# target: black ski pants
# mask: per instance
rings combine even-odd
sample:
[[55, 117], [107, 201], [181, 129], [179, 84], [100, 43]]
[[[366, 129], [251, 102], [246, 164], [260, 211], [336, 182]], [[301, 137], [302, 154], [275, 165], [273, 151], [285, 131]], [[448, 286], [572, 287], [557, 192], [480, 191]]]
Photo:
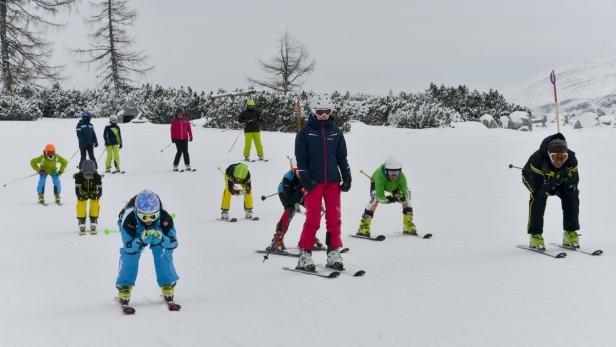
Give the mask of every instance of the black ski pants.
[[[566, 193], [562, 187], [556, 191], [555, 196], [560, 197], [563, 213], [563, 231], [576, 231], [580, 229], [579, 222], [579, 192], [577, 188], [571, 193]], [[542, 234], [544, 222], [544, 214], [548, 196], [544, 191], [531, 191], [529, 206], [529, 211], [528, 234]]]
[[188, 151], [188, 139], [184, 139], [186, 140], [175, 140], [176, 150], [177, 150], [173, 164], [174, 166], [178, 165], [183, 154], [184, 160], [184, 164], [186, 165], [190, 165], [190, 159]]
[[81, 165], [84, 160], [86, 160], [86, 152], [89, 158], [89, 159], [95, 162], [97, 168], [97, 166], [96, 159], [94, 153], [94, 146], [92, 145], [88, 145], [90, 146], [80, 147], [80, 157], [79, 168], [81, 168]]

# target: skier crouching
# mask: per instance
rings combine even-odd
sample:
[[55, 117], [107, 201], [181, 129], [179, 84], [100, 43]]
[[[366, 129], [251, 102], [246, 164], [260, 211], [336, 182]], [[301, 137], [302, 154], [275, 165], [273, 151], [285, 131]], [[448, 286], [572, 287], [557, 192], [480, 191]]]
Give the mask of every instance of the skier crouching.
[[100, 206], [99, 201], [102, 195], [102, 182], [101, 177], [96, 171], [96, 163], [91, 160], [84, 160], [81, 165], [80, 172], [76, 173], [73, 177], [75, 181], [75, 190], [77, 198], [76, 210], [80, 235], [85, 235], [86, 212], [89, 199], [90, 205], [89, 213], [91, 234], [96, 234], [97, 222], [100, 210]]
[[120, 250], [119, 272], [116, 283], [118, 291], [118, 299], [122, 305], [127, 305], [130, 299], [131, 291], [137, 277], [139, 260], [143, 250], [148, 244], [152, 251], [158, 284], [161, 288], [164, 299], [169, 304], [173, 304], [174, 288], [179, 277], [176, 272], [173, 261], [173, 251], [178, 245], [173, 219], [166, 210], [162, 209], [162, 204], [157, 194], [149, 190], [144, 190], [130, 200], [120, 213], [118, 223], [122, 238], [123, 246]]
[[[284, 212], [276, 226], [276, 230], [270, 248], [273, 251], [285, 251], [284, 237], [295, 214], [300, 205], [303, 206], [305, 191], [297, 174], [296, 173], [296, 168], [291, 168], [283, 177], [278, 187], [278, 195], [284, 208]], [[324, 249], [323, 244], [316, 237], [313, 250], [319, 250]]]
[[[37, 186], [38, 200], [39, 203], [45, 205], [44, 194], [44, 190], [46, 183], [46, 179], [48, 175], [53, 179], [55, 202], [61, 205], [61, 186], [60, 177], [68, 165], [68, 161], [58, 154], [56, 153], [56, 149], [53, 144], [49, 144], [44, 148], [43, 155], [33, 158], [30, 162], [32, 169], [39, 173], [39, 181]], [[60, 164], [60, 169], [56, 168], [58, 163]]]
[[[253, 215], [253, 202], [250, 171], [249, 173], [248, 165], [241, 163], [229, 165], [224, 172], [225, 184], [221, 207], [221, 220], [229, 221], [229, 214], [228, 212], [230, 208], [231, 196], [244, 195], [244, 201], [245, 219], [259, 219]], [[237, 184], [240, 186], [238, 190]]]
[[556, 195], [560, 198], [563, 211], [563, 227], [564, 231], [563, 246], [579, 247], [579, 217], [578, 162], [574, 152], [569, 150], [564, 135], [558, 133], [545, 138], [542, 142], [539, 149], [531, 155], [522, 170], [522, 178], [524, 184], [530, 192], [528, 227], [527, 231], [530, 236], [530, 243], [529, 247], [541, 250], [546, 249], [542, 235], [545, 209], [548, 196]]
[[406, 177], [402, 171], [402, 165], [400, 161], [393, 157], [389, 157], [384, 164], [375, 171], [371, 177], [370, 195], [371, 199], [362, 216], [359, 229], [356, 235], [369, 237], [371, 231], [370, 226], [376, 210], [379, 204], [401, 203], [403, 216], [403, 233], [413, 235], [417, 235], [415, 224], [413, 222], [413, 210], [410, 204], [410, 192], [408, 188]]

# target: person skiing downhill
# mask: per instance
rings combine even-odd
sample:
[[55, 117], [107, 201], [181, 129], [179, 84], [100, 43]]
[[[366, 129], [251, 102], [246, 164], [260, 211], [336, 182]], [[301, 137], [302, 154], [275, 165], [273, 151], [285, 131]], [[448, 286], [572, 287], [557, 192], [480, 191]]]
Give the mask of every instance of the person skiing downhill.
[[191, 170], [189, 153], [188, 152], [188, 141], [193, 142], [193, 136], [189, 116], [185, 114], [183, 108], [176, 108], [175, 116], [171, 123], [170, 129], [172, 142], [176, 145], [176, 154], [173, 163], [173, 171], [179, 171], [178, 167], [181, 157], [183, 157], [186, 170]]
[[261, 120], [261, 112], [256, 108], [256, 104], [254, 100], [251, 99], [246, 102], [246, 108], [242, 111], [238, 117], [238, 122], [244, 125], [245, 141], [245, 145], [243, 154], [246, 161], [250, 161], [250, 156], [252, 141], [254, 141], [258, 157], [261, 161], [265, 160], [261, 138], [261, 130], [260, 126]]
[[112, 115], [109, 119], [110, 123], [105, 126], [103, 135], [107, 154], [105, 165], [105, 173], [111, 172], [111, 164], [113, 160], [115, 168], [114, 173], [121, 172], [120, 165], [120, 160], [119, 151], [123, 146], [122, 140], [121, 131], [118, 125], [117, 126], [118, 118], [116, 115]]
[[[291, 162], [291, 168], [283, 177], [278, 187], [278, 195], [283, 206], [284, 211], [276, 226], [276, 230], [270, 246], [268, 248], [273, 251], [277, 251], [282, 252], [286, 250], [284, 242], [284, 238], [289, 227], [291, 221], [300, 205], [303, 205], [304, 201], [304, 195], [306, 191], [303, 187], [297, 174], [297, 170], [293, 160]], [[315, 238], [313, 249], [323, 249], [323, 246], [318, 238]]]
[[96, 164], [96, 159], [94, 153], [94, 148], [98, 147], [98, 143], [95, 131], [93, 126], [91, 122], [92, 115], [89, 111], [84, 111], [81, 118], [76, 127], [76, 134], [77, 134], [80, 152], [80, 158], [79, 167], [85, 159], [87, 154], [90, 160], [94, 161]]
[[564, 134], [558, 133], [547, 137], [543, 140], [538, 150], [531, 155], [522, 170], [522, 182], [530, 192], [529, 211], [529, 217], [527, 231], [530, 236], [530, 243], [529, 247], [541, 250], [545, 249], [544, 240], [542, 236], [543, 230], [544, 215], [547, 198], [555, 195], [560, 198], [563, 211], [563, 226], [564, 230], [563, 245], [571, 247], [579, 247], [579, 216], [578, 163], [575, 153], [569, 149]]
[[244, 201], [245, 219], [259, 219], [253, 216], [253, 201], [251, 180], [251, 176], [247, 165], [243, 163], [236, 163], [228, 166], [224, 173], [225, 183], [225, 188], [223, 192], [223, 196], [221, 206], [221, 220], [229, 221], [229, 212], [231, 200], [231, 196], [244, 195]]
[[371, 177], [370, 193], [371, 199], [363, 213], [358, 231], [356, 235], [370, 237], [370, 227], [374, 213], [379, 204], [401, 203], [403, 216], [403, 233], [417, 235], [416, 228], [413, 222], [413, 210], [410, 204], [410, 192], [408, 188], [406, 177], [402, 171], [402, 165], [400, 161], [394, 157], [389, 157], [380, 167], [376, 169]]
[[[58, 154], [56, 153], [56, 149], [53, 144], [49, 144], [44, 148], [43, 155], [33, 158], [30, 162], [32, 169], [39, 174], [39, 181], [37, 186], [38, 202], [44, 205], [45, 204], [44, 195], [44, 190], [46, 183], [46, 179], [48, 175], [53, 179], [55, 202], [61, 205], [61, 186], [60, 177], [68, 165], [68, 161]], [[56, 168], [59, 162], [60, 168]]]
[[100, 199], [102, 195], [102, 181], [101, 177], [96, 171], [96, 164], [90, 160], [84, 160], [78, 173], [74, 174], [75, 186], [75, 190], [77, 198], [76, 210], [80, 235], [84, 235], [86, 226], [86, 214], [88, 199], [90, 202], [90, 208], [88, 213], [90, 220], [90, 228], [91, 234], [96, 234], [96, 231], [100, 209]]
[[306, 217], [298, 247], [301, 251], [296, 269], [315, 272], [316, 267], [313, 261], [311, 252], [317, 231], [320, 227], [321, 213], [321, 204], [323, 200], [325, 204], [327, 259], [327, 267], [338, 269], [343, 269], [343, 260], [338, 249], [342, 247], [341, 232], [340, 191], [347, 192], [351, 187], [351, 173], [347, 158], [346, 142], [342, 131], [336, 127], [331, 116], [333, 108], [327, 99], [313, 98], [309, 103], [310, 115], [307, 123], [296, 136], [295, 143], [295, 155], [297, 162], [297, 172], [302, 185], [307, 192], [304, 198], [304, 205], [306, 209]]
[[144, 248], [149, 245], [153, 255], [157, 281], [166, 303], [173, 303], [174, 288], [179, 278], [176, 272], [173, 260], [173, 252], [178, 246], [174, 221], [168, 212], [162, 208], [161, 200], [157, 194], [149, 190], [143, 190], [129, 201], [119, 214], [118, 224], [122, 238], [123, 246], [120, 250], [119, 272], [116, 282], [116, 286], [118, 290], [118, 300], [123, 306], [128, 305], [132, 289], [135, 284], [138, 271], [138, 265], [141, 254]]

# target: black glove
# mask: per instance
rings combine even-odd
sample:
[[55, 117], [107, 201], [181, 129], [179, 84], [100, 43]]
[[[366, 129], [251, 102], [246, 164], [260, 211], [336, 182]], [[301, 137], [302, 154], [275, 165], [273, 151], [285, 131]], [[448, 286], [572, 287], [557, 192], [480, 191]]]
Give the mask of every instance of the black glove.
[[313, 180], [311, 179], [307, 179], [302, 182], [304, 188], [307, 192], [311, 192], [312, 191], [317, 187], [317, 183]]
[[347, 192], [350, 190], [351, 186], [351, 177], [349, 176], [345, 177], [344, 177], [341, 185], [340, 186], [340, 190], [343, 192]]
[[190, 136], [189, 141], [192, 142], [193, 140], [192, 136], [191, 138]]
[[57, 175], [60, 176], [63, 174], [63, 171], [61, 170], [57, 172]]
[[241, 192], [240, 191], [234, 188], [232, 188], [231, 190], [230, 188], [230, 193], [233, 195], [237, 195]]
[[121, 149], [122, 149], [123, 146], [121, 142], [119, 145], [120, 150]]
[[393, 203], [398, 202], [398, 201], [397, 197], [392, 195], [393, 196], [386, 196], [386, 200], [388, 204], [391, 203]]
[[542, 187], [545, 192], [552, 194], [561, 186], [566, 176], [564, 172], [558, 171], [553, 176], [549, 176], [548, 180], [544, 183]]
[[94, 143], [94, 147], [97, 148], [98, 147], [98, 143]]

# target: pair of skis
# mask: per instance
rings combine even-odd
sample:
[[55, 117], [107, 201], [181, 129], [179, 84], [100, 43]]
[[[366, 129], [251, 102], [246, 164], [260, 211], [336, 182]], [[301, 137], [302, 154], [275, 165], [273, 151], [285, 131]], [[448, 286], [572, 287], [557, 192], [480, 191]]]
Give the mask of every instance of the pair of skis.
[[326, 266], [321, 264], [316, 264], [317, 270], [313, 271], [304, 270], [290, 267], [282, 267], [282, 269], [289, 271], [310, 275], [316, 276], [324, 278], [336, 278], [343, 274], [348, 275], [354, 277], [360, 277], [365, 275], [365, 270], [358, 269], [354, 269], [347, 267], [341, 270], [330, 268]]
[[[124, 314], [129, 315], [136, 313], [136, 309], [132, 306], [128, 304], [123, 304], [121, 300], [117, 297], [116, 296], [115, 300], [120, 306]], [[172, 300], [167, 300], [163, 297], [163, 302], [166, 304], [169, 311], [178, 311], [181, 309], [181, 305], [180, 305], [176, 303]]]
[[[383, 241], [387, 238], [386, 237], [385, 235], [379, 235], [374, 237], [370, 236], [366, 236], [355, 234], [350, 234], [349, 236], [356, 238], [369, 240], [374, 241]], [[416, 233], [402, 232], [402, 236], [403, 235], [411, 237], [415, 237], [425, 239], [429, 239], [433, 236], [431, 233], [421, 234]]]
[[[523, 249], [549, 256], [553, 258], [565, 258], [567, 255], [567, 253], [558, 250], [550, 249], [541, 250], [524, 245], [517, 245], [517, 248]], [[598, 256], [604, 253], [599, 249], [590, 249], [582, 247], [565, 246], [565, 245], [554, 243], [549, 244], [559, 248], [593, 256]]]

